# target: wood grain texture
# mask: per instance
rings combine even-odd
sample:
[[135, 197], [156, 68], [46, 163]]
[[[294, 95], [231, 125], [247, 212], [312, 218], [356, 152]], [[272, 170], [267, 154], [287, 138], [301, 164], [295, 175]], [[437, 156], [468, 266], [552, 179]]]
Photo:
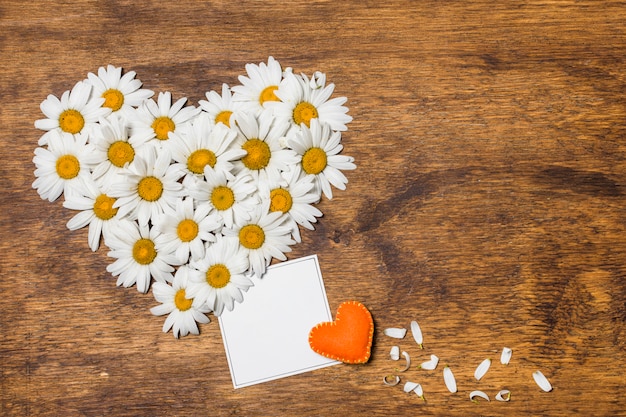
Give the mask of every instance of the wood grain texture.
[[[7, 416], [227, 416], [477, 415], [626, 416], [624, 364], [626, 353], [626, 5], [620, 1], [316, 1], [177, 2], [3, 0], [0, 4], [0, 77], [3, 162], [0, 166], [0, 287], [4, 300], [0, 317], [0, 414]], [[358, 169], [348, 173], [348, 189], [319, 204], [324, 216], [314, 232], [305, 232], [289, 258], [318, 253], [331, 309], [348, 299], [360, 300], [371, 310], [376, 326], [372, 356], [368, 365], [343, 365], [233, 391], [217, 320], [201, 327], [201, 336], [178, 339], [161, 332], [162, 320], [149, 314], [153, 296], [115, 287], [105, 249], [89, 252], [86, 230], [71, 232], [64, 226], [72, 214], [57, 202], [42, 201], [33, 189], [33, 152], [40, 134], [32, 125], [41, 115], [38, 104], [50, 93], [58, 95], [98, 67], [110, 64], [136, 71], [146, 88], [188, 97], [193, 105], [224, 82], [234, 86], [246, 63], [266, 61], [269, 54], [298, 72], [324, 71], [336, 87], [336, 95], [347, 96], [353, 120], [343, 137], [344, 153], [355, 157]], [[413, 368], [401, 376], [423, 384], [427, 403], [381, 383], [396, 365], [387, 354], [394, 343], [410, 353], [417, 364], [436, 353], [443, 363], [434, 373]], [[419, 321], [425, 336], [423, 352], [408, 338], [399, 342], [383, 336], [384, 327], [407, 327], [413, 318]], [[473, 370], [485, 357], [496, 359], [504, 345], [514, 350], [510, 366], [494, 365], [482, 382], [473, 381]], [[466, 395], [475, 388], [493, 394], [504, 387], [514, 394], [510, 403], [471, 403]], [[444, 363], [455, 371], [460, 393], [447, 393], [441, 375]], [[537, 368], [550, 378], [555, 391], [543, 394], [530, 377]]]

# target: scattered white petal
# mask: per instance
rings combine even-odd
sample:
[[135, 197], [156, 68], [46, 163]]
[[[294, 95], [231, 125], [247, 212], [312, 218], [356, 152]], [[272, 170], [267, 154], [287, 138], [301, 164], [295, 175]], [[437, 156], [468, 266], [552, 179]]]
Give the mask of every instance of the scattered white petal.
[[551, 384], [541, 371], [535, 371], [532, 375], [534, 380], [541, 389], [546, 392], [550, 392], [553, 388]]
[[444, 381], [447, 388], [451, 393], [456, 393], [457, 391], [457, 386], [455, 378], [451, 370], [448, 366], [445, 366], [443, 372]]
[[482, 361], [476, 369], [474, 373], [474, 378], [475, 376], [476, 380], [480, 380], [487, 372], [490, 367], [491, 363], [491, 359], [484, 359], [486, 360]]
[[469, 397], [471, 401], [477, 403], [478, 401], [474, 399], [477, 397], [479, 397], [485, 399], [486, 401], [490, 401], [489, 397], [488, 396], [485, 392], [477, 390], [473, 391], [469, 394]]
[[504, 347], [502, 351], [500, 360], [502, 364], [507, 365], [509, 362], [511, 358], [512, 354], [512, 349], [505, 347]]
[[432, 370], [436, 369], [437, 365], [438, 365], [439, 359], [436, 355], [432, 354], [431, 353], [431, 358], [429, 361], [423, 362], [419, 367], [425, 370]]
[[403, 372], [407, 371], [410, 367], [411, 362], [409, 354], [405, 351], [403, 351], [402, 354], [406, 361], [405, 367], [401, 369], [399, 369], [399, 372]]
[[407, 381], [405, 384], [403, 389], [405, 393], [408, 393], [415, 390], [420, 384], [419, 384], [415, 382]]
[[421, 385], [420, 384], [416, 384], [418, 385], [414, 388], [413, 392], [415, 392], [417, 396], [421, 398], [424, 402], [425, 401], [423, 389]]
[[393, 338], [402, 339], [405, 337], [407, 330], [403, 328], [388, 328], [383, 331], [385, 335]]
[[501, 390], [496, 394], [495, 399], [498, 401], [506, 402], [510, 401], [511, 396], [511, 392], [508, 390]]
[[398, 346], [393, 346], [391, 349], [390, 354], [390, 358], [395, 361], [399, 360], [400, 355]]
[[423, 336], [420, 327], [416, 321], [412, 321], [411, 324], [411, 329], [413, 337], [420, 348], [423, 348]]
[[[389, 386], [394, 386], [400, 383], [400, 377], [396, 375], [386, 375], [383, 379], [383, 384]], [[389, 379], [389, 378], [394, 378], [390, 380]]]

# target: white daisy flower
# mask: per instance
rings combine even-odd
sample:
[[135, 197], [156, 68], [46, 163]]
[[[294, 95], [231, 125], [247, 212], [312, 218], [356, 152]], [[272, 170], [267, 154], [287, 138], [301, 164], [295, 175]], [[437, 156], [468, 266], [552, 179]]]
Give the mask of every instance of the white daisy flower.
[[117, 278], [117, 286], [130, 287], [136, 283], [138, 292], [146, 293], [149, 289], [152, 277], [158, 282], [172, 282], [173, 265], [180, 265], [178, 261], [173, 255], [157, 250], [161, 243], [162, 237], [155, 228], [150, 229], [147, 225], [139, 226], [136, 222], [126, 219], [122, 219], [112, 228], [110, 236], [106, 237], [105, 244], [112, 250], [106, 255], [117, 259], [105, 269]]
[[259, 114], [266, 107], [267, 103], [279, 100], [276, 93], [283, 78], [283, 71], [278, 61], [277, 61], [270, 55], [267, 64], [261, 63], [258, 65], [250, 63], [245, 66], [247, 76], [240, 75], [238, 78], [242, 85], [232, 86], [233, 96], [233, 101], [242, 102], [242, 110], [246, 111], [252, 114]]
[[187, 290], [190, 283], [189, 278], [189, 266], [183, 265], [176, 272], [171, 286], [165, 283], [158, 282], [154, 283], [152, 292], [156, 300], [161, 304], [150, 309], [151, 313], [157, 316], [168, 314], [162, 329], [165, 333], [172, 329], [174, 337], [185, 336], [190, 333], [196, 335], [200, 333], [196, 323], [201, 323], [205, 324], [211, 321], [205, 314], [211, 311], [207, 306], [192, 298], [188, 298]]
[[196, 201], [198, 205], [206, 204], [210, 207], [211, 211], [217, 213], [221, 218], [221, 223], [226, 227], [231, 228], [235, 224], [249, 219], [251, 210], [258, 204], [257, 192], [257, 188], [251, 176], [245, 173], [239, 174], [232, 178], [228, 176], [223, 172], [217, 172], [211, 175], [208, 175], [205, 181], [199, 181], [190, 188], [189, 193]]
[[170, 92], [161, 93], [158, 96], [158, 101], [156, 102], [152, 99], [145, 100], [134, 112], [134, 116], [131, 121], [131, 137], [136, 140], [138, 144], [149, 142], [158, 147], [168, 146], [170, 132], [176, 132], [200, 112], [200, 109], [193, 106], [183, 107], [188, 100], [182, 97], [173, 104]]
[[233, 100], [231, 90], [228, 85], [224, 83], [222, 86], [222, 91], [221, 95], [214, 91], [210, 91], [206, 93], [207, 100], [199, 100], [199, 107], [207, 113], [212, 124], [222, 123], [227, 127], [232, 127], [231, 120], [234, 114], [235, 114], [242, 110], [242, 103]]
[[73, 136], [67, 133], [56, 131], [50, 131], [47, 148], [37, 147], [34, 152], [33, 162], [36, 166], [34, 173], [36, 178], [32, 185], [42, 199], [47, 199], [52, 202], [59, 198], [64, 192], [66, 196], [80, 188], [89, 180], [91, 175], [90, 170], [95, 161], [94, 157], [93, 146], [87, 143], [87, 135], [77, 134]]
[[319, 193], [314, 190], [314, 175], [303, 175], [300, 165], [294, 165], [290, 171], [283, 171], [282, 176], [285, 181], [285, 184], [266, 182], [259, 184], [261, 199], [270, 199], [269, 212], [282, 212], [288, 215], [288, 219], [285, 224], [290, 227], [292, 231], [292, 237], [297, 243], [301, 242], [301, 238], [298, 224], [310, 230], [315, 230], [312, 224], [317, 221], [316, 217], [322, 217], [322, 212], [312, 205], [319, 201]]
[[127, 166], [134, 161], [136, 155], [140, 153], [142, 148], [147, 149], [148, 145], [142, 145], [138, 146], [134, 141], [129, 140], [128, 134], [129, 132], [128, 122], [122, 117], [115, 113], [106, 118], [101, 118], [98, 125], [95, 129], [90, 141], [95, 146], [95, 156], [98, 160], [97, 164], [93, 169], [93, 176], [99, 183], [108, 185], [115, 181], [117, 175], [125, 174]]
[[347, 97], [338, 97], [330, 99], [335, 87], [333, 82], [326, 86], [318, 86], [319, 81], [325, 82], [325, 77], [309, 80], [304, 74], [298, 75], [291, 73], [286, 73], [284, 79], [279, 88], [275, 93], [280, 100], [268, 104], [268, 108], [271, 108], [276, 116], [289, 121], [294, 129], [298, 130], [303, 124], [309, 127], [311, 120], [318, 119], [322, 123], [328, 124], [332, 130], [341, 131], [347, 130], [346, 124], [352, 121], [352, 117], [347, 114], [348, 108], [342, 105], [347, 101]]
[[113, 206], [119, 209], [119, 215], [124, 216], [128, 215], [131, 219], [136, 220], [143, 226], [147, 225], [150, 220], [154, 221], [157, 217], [163, 213], [165, 207], [175, 207], [176, 199], [184, 195], [184, 189], [178, 181], [181, 173], [170, 165], [171, 158], [169, 152], [165, 150], [160, 151], [158, 157], [154, 148], [147, 150], [144, 155], [136, 157], [132, 165], [129, 165], [127, 172], [120, 181], [111, 184], [110, 195], [118, 199]]
[[104, 99], [102, 106], [110, 109], [114, 113], [118, 112], [125, 115], [128, 111], [141, 105], [143, 101], [148, 99], [154, 95], [154, 91], [141, 88], [142, 82], [135, 78], [136, 74], [134, 71], [126, 72], [122, 77], [122, 68], [116, 67], [112, 65], [108, 65], [106, 69], [103, 67], [99, 67], [97, 75], [89, 72], [87, 81], [93, 86], [92, 93], [92, 97], [100, 97]]
[[310, 128], [303, 126], [301, 131], [297, 133], [295, 137], [289, 140], [289, 144], [301, 157], [301, 165], [304, 172], [315, 176], [317, 186], [328, 199], [332, 199], [332, 193], [331, 184], [341, 190], [345, 190], [348, 180], [340, 170], [352, 170], [356, 168], [353, 157], [339, 155], [343, 147], [341, 143], [341, 133], [337, 131], [331, 131], [329, 125], [322, 124], [316, 119], [312, 119]]
[[95, 181], [91, 180], [85, 182], [83, 187], [79, 190], [79, 194], [71, 194], [66, 196], [63, 206], [69, 209], [80, 211], [67, 222], [68, 229], [75, 230], [82, 228], [88, 225], [88, 243], [92, 251], [96, 251], [99, 247], [101, 235], [105, 235], [105, 239], [110, 235], [115, 223], [119, 221], [118, 209], [113, 207], [116, 199], [108, 195], [99, 188]]
[[257, 182], [268, 181], [280, 181], [280, 172], [298, 163], [298, 157], [292, 149], [283, 149], [280, 142], [289, 126], [271, 116], [269, 112], [263, 112], [258, 118], [248, 114], [240, 114], [235, 118], [238, 135], [235, 144], [246, 151], [246, 155], [236, 162], [237, 173], [243, 171], [249, 173]]
[[190, 282], [188, 294], [211, 308], [216, 316], [221, 315], [224, 309], [232, 311], [235, 302], [241, 303], [243, 299], [242, 291], [247, 291], [254, 283], [244, 275], [249, 267], [248, 259], [245, 252], [240, 249], [237, 239], [218, 236], [217, 242], [207, 246], [204, 258], [191, 261]]
[[291, 251], [290, 245], [296, 244], [291, 238], [291, 228], [284, 225], [286, 217], [282, 212], [275, 212], [269, 213], [269, 201], [265, 201], [263, 204], [256, 207], [250, 220], [237, 225], [232, 229], [225, 229], [221, 232], [226, 236], [230, 236], [237, 237], [240, 245], [248, 255], [250, 264], [250, 272], [260, 278], [264, 275], [266, 268], [270, 263], [273, 258], [283, 261], [287, 259], [284, 253]]
[[221, 227], [220, 218], [215, 214], [209, 214], [210, 208], [206, 205], [200, 205], [194, 211], [194, 202], [190, 196], [185, 199], [177, 199], [175, 210], [165, 207], [165, 213], [157, 219], [155, 226], [163, 235], [158, 250], [174, 254], [181, 263], [185, 263], [189, 260], [190, 254], [192, 259], [204, 258], [205, 250], [204, 242], [214, 242], [216, 237], [213, 233]]
[[206, 113], [201, 113], [180, 133], [171, 133], [173, 140], [170, 147], [175, 167], [183, 172], [186, 178], [203, 179], [205, 174], [209, 175], [216, 172], [223, 172], [231, 178], [234, 167], [233, 162], [247, 153], [241, 148], [231, 146], [236, 138], [236, 132], [222, 125], [212, 125]]
[[65, 91], [62, 95], [60, 99], [51, 94], [41, 103], [40, 107], [42, 111], [47, 118], [35, 121], [35, 128], [47, 131], [39, 140], [38, 144], [42, 146], [48, 143], [50, 132], [57, 131], [75, 135], [81, 133], [89, 133], [97, 123], [99, 118], [108, 115], [111, 111], [110, 109], [101, 107], [105, 98], [90, 98], [92, 86], [84, 81], [78, 81], [71, 90]]

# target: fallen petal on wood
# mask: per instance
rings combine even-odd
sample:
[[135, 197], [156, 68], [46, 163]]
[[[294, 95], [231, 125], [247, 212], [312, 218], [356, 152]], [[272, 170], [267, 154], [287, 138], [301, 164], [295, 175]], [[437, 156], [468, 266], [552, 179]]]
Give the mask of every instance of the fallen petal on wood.
[[416, 321], [412, 321], [411, 324], [411, 329], [413, 337], [420, 348], [423, 348], [423, 337], [420, 326], [419, 325]]
[[495, 399], [498, 401], [506, 402], [510, 401], [511, 396], [511, 392], [508, 390], [501, 390], [496, 394]]
[[479, 397], [485, 399], [486, 401], [490, 401], [489, 397], [488, 396], [485, 392], [477, 390], [473, 391], [469, 394], [470, 401], [477, 403], [479, 402], [474, 398]]
[[490, 367], [491, 363], [491, 359], [486, 359], [480, 363], [476, 369], [474, 373], [474, 376], [476, 380], [480, 380], [487, 372]]
[[391, 349], [390, 354], [390, 358], [395, 361], [399, 360], [399, 347], [397, 346], [393, 346]]
[[403, 328], [388, 328], [383, 331], [385, 335], [393, 338], [402, 339], [405, 337], [407, 330]]
[[408, 393], [416, 389], [420, 384], [419, 384], [415, 382], [407, 381], [405, 384], [403, 389], [405, 393]]
[[403, 372], [407, 371], [410, 367], [411, 362], [409, 354], [405, 351], [404, 352], [403, 350], [402, 355], [405, 359], [406, 363], [404, 368], [399, 370], [399, 372]]
[[447, 388], [451, 393], [456, 393], [457, 391], [457, 386], [455, 378], [451, 370], [448, 366], [445, 366], [443, 372], [444, 381]]
[[507, 365], [509, 362], [511, 358], [512, 354], [512, 349], [505, 347], [504, 347], [502, 351], [500, 360], [502, 364]]
[[551, 384], [541, 371], [535, 371], [532, 375], [534, 380], [541, 389], [546, 392], [550, 392], [553, 388]]
[[423, 390], [421, 384], [417, 384], [417, 385], [413, 391], [415, 392], [418, 397], [420, 397], [424, 402], [425, 400]]
[[396, 375], [386, 375], [383, 379], [383, 384], [389, 386], [393, 386], [397, 385], [400, 381], [400, 377]]
[[430, 361], [423, 362], [420, 366], [423, 369], [428, 370], [432, 370], [436, 369], [437, 365], [438, 365], [439, 359], [436, 355], [432, 354], [431, 353], [431, 357]]

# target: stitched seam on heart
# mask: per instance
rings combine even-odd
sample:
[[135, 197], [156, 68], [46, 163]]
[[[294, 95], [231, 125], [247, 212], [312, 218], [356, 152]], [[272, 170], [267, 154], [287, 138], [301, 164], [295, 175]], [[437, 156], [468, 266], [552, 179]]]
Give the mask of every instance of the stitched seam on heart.
[[[317, 353], [328, 358], [351, 364], [355, 364], [366, 363], [371, 355], [371, 347], [373, 339], [374, 326], [372, 317], [370, 312], [362, 303], [354, 301], [343, 302], [338, 308], [336, 320], [329, 322], [324, 322], [317, 325], [312, 329], [309, 335], [309, 343], [312, 349]], [[368, 336], [366, 350], [364, 355], [356, 359], [350, 359], [346, 357], [340, 357], [338, 356], [318, 348], [315, 344], [314, 335], [318, 329], [325, 327], [336, 327], [341, 320], [341, 314], [343, 307], [349, 305], [353, 305], [363, 310], [368, 321]]]

